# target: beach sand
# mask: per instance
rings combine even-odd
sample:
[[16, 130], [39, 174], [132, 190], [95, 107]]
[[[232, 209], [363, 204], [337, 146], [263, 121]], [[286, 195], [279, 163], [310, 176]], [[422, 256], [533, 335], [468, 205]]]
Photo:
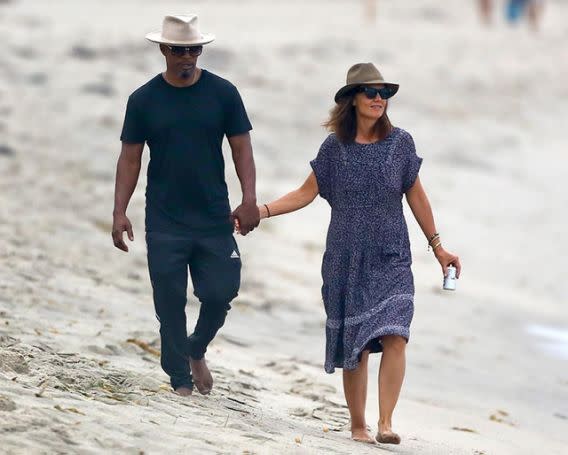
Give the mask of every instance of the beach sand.
[[[568, 330], [565, 235], [567, 192], [562, 190], [567, 165], [565, 127], [568, 114], [566, 2], [550, 1], [539, 34], [495, 20], [493, 28], [481, 27], [472, 1], [448, 2], [447, 10], [435, 1], [379, 2], [376, 21], [365, 20], [363, 2], [329, 2], [195, 1], [52, 1], [0, 0], [0, 30], [4, 46], [0, 61], [0, 448], [1, 453], [282, 453], [515, 454], [563, 454], [568, 446]], [[300, 185], [309, 173], [309, 163], [327, 133], [320, 127], [350, 64], [372, 60], [389, 80], [400, 81], [401, 89], [388, 108], [392, 122], [412, 133], [424, 162], [421, 173], [446, 248], [459, 254], [464, 268], [455, 293], [441, 291], [442, 274], [409, 210], [407, 216], [413, 250], [416, 297], [406, 377], [394, 420], [403, 441], [399, 447], [373, 447], [350, 441], [340, 373], [326, 375], [323, 370], [325, 318], [320, 293], [320, 268], [330, 210], [321, 198], [301, 212], [266, 221], [248, 237], [238, 239], [244, 263], [242, 288], [225, 325], [206, 355], [216, 380], [212, 395], [181, 398], [172, 393], [158, 362], [159, 340], [146, 265], [143, 218], [145, 175], [141, 177], [128, 211], [136, 236], [127, 255], [114, 248], [110, 237], [116, 160], [120, 149], [119, 137], [127, 95], [163, 69], [161, 54], [142, 37], [160, 26], [164, 13], [198, 12], [203, 30], [218, 35], [200, 59], [200, 65], [231, 80], [240, 90], [252, 120], [259, 202], [269, 201]], [[376, 376], [379, 356], [371, 359], [368, 422], [375, 433], [377, 416]], [[239, 187], [228, 152], [227, 173], [233, 205], [239, 203]], [[199, 304], [190, 292], [188, 312], [193, 323]]]

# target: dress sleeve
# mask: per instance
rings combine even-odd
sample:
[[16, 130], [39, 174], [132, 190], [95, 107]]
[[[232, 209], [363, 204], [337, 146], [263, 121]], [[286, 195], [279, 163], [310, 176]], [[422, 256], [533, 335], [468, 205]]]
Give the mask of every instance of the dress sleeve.
[[417, 155], [414, 142], [412, 136], [405, 131], [400, 143], [402, 159], [404, 160], [402, 172], [403, 172], [402, 179], [402, 193], [406, 193], [414, 184], [418, 175], [423, 159]]
[[316, 177], [320, 196], [326, 200], [331, 204], [332, 174], [332, 159], [333, 145], [334, 141], [330, 135], [322, 144], [315, 159], [309, 162], [312, 168]]

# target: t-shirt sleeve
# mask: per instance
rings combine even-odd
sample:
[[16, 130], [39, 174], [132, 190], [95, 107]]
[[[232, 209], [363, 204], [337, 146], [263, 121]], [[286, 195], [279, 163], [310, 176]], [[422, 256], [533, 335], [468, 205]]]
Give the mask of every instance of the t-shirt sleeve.
[[403, 172], [402, 179], [402, 192], [405, 193], [413, 186], [417, 178], [423, 159], [417, 155], [413, 138], [409, 133], [405, 132], [400, 143], [402, 158], [404, 161], [402, 172]]
[[140, 106], [131, 95], [128, 100], [122, 131], [120, 138], [121, 142], [132, 143], [143, 143], [147, 140], [146, 133], [147, 129], [145, 127], [144, 121]]
[[228, 92], [226, 102], [227, 100], [225, 115], [224, 128], [226, 136], [230, 137], [243, 134], [253, 129], [250, 122], [242, 99], [236, 87], [232, 86]]
[[330, 136], [322, 143], [315, 159], [309, 162], [316, 177], [320, 196], [326, 200], [331, 204], [332, 192], [332, 160], [333, 142]]

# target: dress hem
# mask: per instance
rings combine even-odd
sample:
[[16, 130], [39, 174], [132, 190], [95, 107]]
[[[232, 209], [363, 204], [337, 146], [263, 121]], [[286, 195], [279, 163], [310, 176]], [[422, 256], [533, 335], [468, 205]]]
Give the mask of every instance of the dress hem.
[[363, 322], [371, 317], [375, 314], [380, 311], [381, 307], [378, 305], [383, 305], [393, 300], [408, 300], [413, 302], [414, 298], [414, 293], [407, 293], [405, 294], [396, 294], [388, 298], [383, 300], [376, 306], [370, 310], [363, 314], [342, 319], [334, 319], [328, 318], [326, 322], [326, 327], [332, 330], [336, 330], [344, 326], [348, 326], [362, 323]]
[[339, 363], [333, 364], [326, 362], [325, 367], [326, 373], [331, 374], [335, 373], [335, 368], [342, 368], [348, 370], [353, 370], [357, 368], [359, 364], [359, 356], [366, 346], [373, 340], [382, 336], [391, 335], [395, 335], [402, 336], [408, 343], [410, 334], [409, 329], [403, 326], [389, 326], [385, 327], [382, 327], [373, 332], [373, 334], [367, 338], [363, 344], [353, 349], [352, 353], [347, 360], [340, 364]]

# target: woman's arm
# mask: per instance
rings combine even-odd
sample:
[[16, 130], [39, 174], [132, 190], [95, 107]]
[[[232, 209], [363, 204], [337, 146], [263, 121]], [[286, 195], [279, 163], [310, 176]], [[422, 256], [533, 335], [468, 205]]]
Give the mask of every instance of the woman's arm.
[[[428, 241], [436, 232], [435, 224], [431, 207], [427, 196], [418, 176], [415, 182], [411, 188], [406, 193], [406, 199], [411, 209], [414, 216], [422, 230]], [[455, 255], [445, 250], [442, 245], [436, 246], [437, 240], [434, 244], [434, 253], [441, 266], [445, 277], [447, 272], [447, 266], [451, 264], [456, 267], [456, 277], [460, 277], [461, 265], [458, 256]]]
[[259, 206], [260, 214], [262, 219], [296, 211], [310, 204], [318, 194], [319, 190], [316, 177], [313, 171], [312, 171], [301, 187], [287, 194], [276, 200], [264, 205], [265, 204]]

